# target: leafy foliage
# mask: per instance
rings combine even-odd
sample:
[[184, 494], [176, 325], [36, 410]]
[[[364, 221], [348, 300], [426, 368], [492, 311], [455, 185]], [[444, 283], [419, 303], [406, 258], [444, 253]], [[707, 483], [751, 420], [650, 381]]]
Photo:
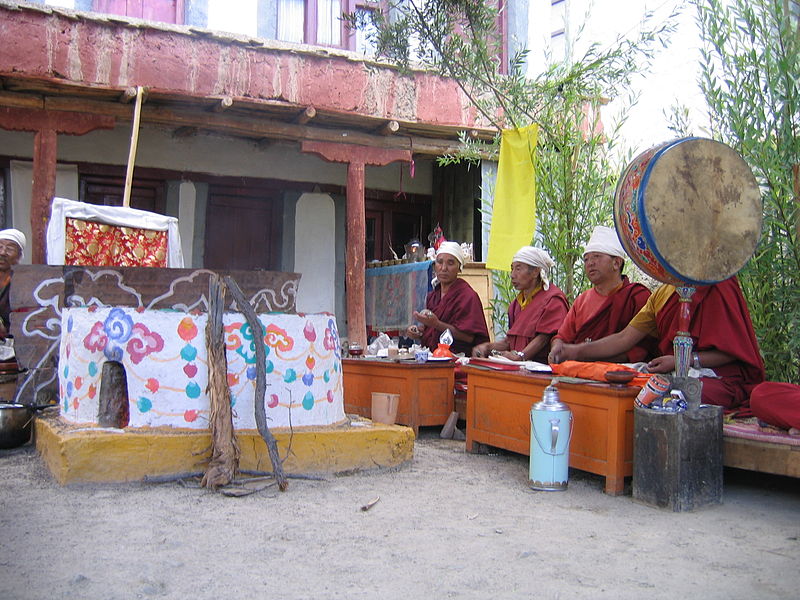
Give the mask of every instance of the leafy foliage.
[[[600, 108], [609, 98], [625, 96], [632, 103], [631, 79], [651, 61], [657, 48], [675, 28], [674, 14], [651, 29], [647, 27], [653, 16], [646, 12], [641, 33], [633, 39], [621, 38], [605, 49], [594, 43], [579, 59], [553, 64], [533, 79], [525, 74], [527, 51], [520, 51], [502, 66], [502, 37], [497, 26], [499, 17], [498, 2], [481, 2], [473, 0], [405, 0], [391, 3], [388, 15], [374, 10], [372, 40], [380, 56], [406, 69], [413, 65], [431, 70], [456, 80], [485, 120], [500, 129], [539, 124], [540, 130], [535, 159], [537, 194], [537, 232], [534, 243], [547, 249], [558, 265], [552, 278], [571, 300], [587, 285], [581, 262], [582, 247], [596, 224], [611, 224], [614, 186], [621, 167], [611, 158], [623, 119], [614, 127], [604, 129], [599, 122]], [[441, 162], [496, 156], [498, 144], [485, 145], [462, 135], [462, 152], [457, 156], [442, 157]], [[510, 283], [499, 274], [495, 281], [503, 290]], [[351, 27], [359, 26], [357, 15], [348, 15]], [[504, 300], [502, 293], [498, 301], [500, 308]]]
[[[788, 0], [696, 0], [698, 19], [704, 41], [701, 84], [709, 105], [713, 135], [737, 150], [750, 165], [761, 188], [764, 212], [762, 238], [752, 259], [739, 275], [770, 379], [800, 383], [800, 251], [798, 225], [798, 206], [800, 202], [800, 22], [797, 2]], [[793, 3], [796, 13], [790, 14]]]

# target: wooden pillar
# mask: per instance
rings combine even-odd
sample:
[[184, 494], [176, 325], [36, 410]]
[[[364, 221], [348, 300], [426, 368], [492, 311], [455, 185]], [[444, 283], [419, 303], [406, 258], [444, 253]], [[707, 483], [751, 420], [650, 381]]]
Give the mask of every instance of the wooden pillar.
[[50, 204], [55, 194], [57, 163], [57, 132], [52, 129], [41, 129], [35, 132], [34, 142], [33, 165], [33, 178], [30, 215], [32, 238], [32, 248], [31, 259], [33, 264], [46, 264], [45, 245], [45, 235], [47, 223], [49, 218]]
[[346, 288], [348, 335], [349, 341], [358, 343], [365, 347], [367, 343], [365, 305], [365, 238], [366, 234], [364, 193], [365, 187], [365, 168], [362, 162], [349, 162], [347, 173], [346, 208], [346, 235], [347, 239], [346, 260]]
[[97, 129], [113, 129], [115, 122], [114, 117], [87, 114], [69, 111], [55, 112], [39, 109], [20, 108], [0, 106], [0, 129], [15, 131], [34, 132], [33, 170], [33, 180], [30, 213], [32, 239], [30, 239], [32, 263], [42, 264], [46, 263], [45, 242], [45, 234], [50, 212], [50, 203], [55, 194], [57, 163], [57, 134], [83, 135]]

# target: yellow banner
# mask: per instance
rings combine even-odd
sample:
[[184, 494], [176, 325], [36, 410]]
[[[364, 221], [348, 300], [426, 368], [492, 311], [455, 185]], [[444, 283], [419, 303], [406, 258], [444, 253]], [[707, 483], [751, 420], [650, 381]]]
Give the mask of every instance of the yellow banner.
[[510, 271], [510, 264], [514, 254], [523, 246], [530, 244], [535, 230], [535, 176], [533, 159], [538, 137], [538, 124], [534, 124], [520, 129], [502, 131], [500, 155], [492, 212], [492, 217], [486, 268]]

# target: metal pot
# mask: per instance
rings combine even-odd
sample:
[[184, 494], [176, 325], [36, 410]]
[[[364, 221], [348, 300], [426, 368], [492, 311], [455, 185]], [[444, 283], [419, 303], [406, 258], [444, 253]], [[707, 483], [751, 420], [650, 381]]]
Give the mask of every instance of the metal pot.
[[7, 449], [19, 446], [29, 441], [31, 434], [32, 423], [35, 410], [34, 408], [26, 405], [11, 403], [0, 403], [0, 448]]

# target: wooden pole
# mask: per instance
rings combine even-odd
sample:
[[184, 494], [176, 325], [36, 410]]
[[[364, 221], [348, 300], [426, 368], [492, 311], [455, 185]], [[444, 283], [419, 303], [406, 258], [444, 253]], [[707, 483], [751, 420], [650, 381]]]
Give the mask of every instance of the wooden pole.
[[347, 308], [348, 341], [360, 343], [362, 348], [366, 348], [367, 339], [366, 330], [365, 301], [365, 239], [366, 235], [364, 193], [365, 185], [365, 167], [363, 162], [348, 162], [346, 198], [346, 232], [347, 246], [345, 259], [346, 275], [345, 279]]
[[34, 140], [33, 175], [30, 217], [32, 238], [32, 251], [31, 256], [33, 264], [46, 264], [46, 230], [50, 212], [50, 205], [55, 194], [57, 165], [57, 132], [52, 129], [40, 129], [35, 133]]
[[136, 99], [128, 160], [123, 200], [123, 207], [130, 207], [130, 197], [132, 182], [133, 171], [138, 144], [139, 128], [141, 113], [142, 100], [143, 90], [143, 86], [137, 86], [136, 91]]

